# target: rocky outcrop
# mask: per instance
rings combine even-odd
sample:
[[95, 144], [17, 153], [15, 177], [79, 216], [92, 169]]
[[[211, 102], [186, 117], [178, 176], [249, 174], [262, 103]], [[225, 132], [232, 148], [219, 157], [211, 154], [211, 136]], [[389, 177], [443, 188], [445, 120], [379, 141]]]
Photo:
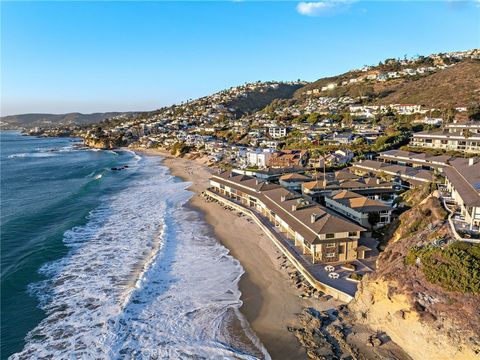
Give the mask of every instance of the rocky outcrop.
[[398, 292], [392, 293], [391, 288], [394, 283], [381, 280], [362, 281], [354, 300], [349, 304], [349, 308], [356, 317], [357, 322], [366, 325], [375, 331], [384, 332], [412, 358], [420, 360], [451, 360], [474, 359], [479, 357], [480, 346], [474, 339], [475, 334], [471, 333], [471, 329], [461, 329], [447, 314], [441, 319], [434, 321], [426, 321], [422, 318], [424, 309], [422, 305], [415, 305], [409, 296]]
[[[388, 244], [378, 258], [376, 270], [362, 278], [355, 297], [348, 305], [339, 307], [336, 311], [318, 312], [310, 308], [300, 315], [300, 327], [290, 329], [305, 348], [309, 359], [395, 359], [434, 360], [467, 360], [480, 358], [480, 297], [475, 292], [478, 287], [461, 287], [451, 288], [451, 280], [470, 285], [477, 277], [473, 272], [478, 268], [470, 264], [480, 255], [480, 248], [473, 248], [474, 245], [456, 242], [452, 239], [446, 219], [446, 214], [435, 192], [423, 200], [419, 199], [413, 207], [400, 216], [394, 229], [390, 231]], [[421, 257], [420, 249], [434, 250], [435, 274], [440, 276], [432, 277], [432, 272], [425, 272], [426, 258]], [[446, 261], [448, 274], [438, 270]], [[453, 247], [455, 258], [445, 256]], [[477, 257], [467, 257], [468, 251]]]
[[92, 137], [85, 137], [83, 140], [85, 145], [92, 148], [102, 149], [106, 150], [107, 149], [112, 149], [120, 147], [124, 145], [121, 139], [114, 138], [110, 137], [100, 137], [96, 138]]
[[[433, 283], [426, 278], [419, 258], [410, 265], [406, 260], [413, 248], [421, 248], [441, 239], [447, 242], [452, 241], [449, 232], [449, 228], [445, 221], [445, 212], [436, 196], [430, 196], [400, 216], [399, 225], [386, 248], [377, 261], [377, 270], [362, 280], [354, 299], [347, 307], [354, 316], [354, 322], [370, 327], [373, 331], [384, 332], [414, 359], [423, 360], [463, 360], [480, 358], [480, 305], [476, 294], [457, 291], [449, 291], [442, 287], [440, 283]], [[439, 250], [442, 245], [436, 245]]]
[[299, 315], [299, 327], [289, 327], [288, 330], [292, 332], [305, 349], [308, 359], [317, 360], [347, 359], [356, 360], [379, 360], [383, 359], [396, 360], [410, 360], [411, 358], [396, 344], [387, 336], [383, 333], [373, 331], [369, 328], [354, 322], [351, 313], [347, 307], [343, 305], [338, 310], [319, 312], [312, 308], [306, 309]]

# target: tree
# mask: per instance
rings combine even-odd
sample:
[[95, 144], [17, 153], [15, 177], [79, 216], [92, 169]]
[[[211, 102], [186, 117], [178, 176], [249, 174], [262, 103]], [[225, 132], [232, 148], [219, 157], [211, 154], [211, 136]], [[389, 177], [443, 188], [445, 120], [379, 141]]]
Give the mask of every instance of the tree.
[[310, 125], [313, 125], [317, 123], [320, 117], [321, 116], [317, 113], [312, 113], [308, 116], [307, 120]]
[[467, 111], [468, 115], [470, 120], [480, 120], [480, 105], [476, 104], [468, 108]]
[[378, 212], [371, 212], [369, 213], [368, 214], [368, 221], [372, 228], [380, 221], [380, 216]]

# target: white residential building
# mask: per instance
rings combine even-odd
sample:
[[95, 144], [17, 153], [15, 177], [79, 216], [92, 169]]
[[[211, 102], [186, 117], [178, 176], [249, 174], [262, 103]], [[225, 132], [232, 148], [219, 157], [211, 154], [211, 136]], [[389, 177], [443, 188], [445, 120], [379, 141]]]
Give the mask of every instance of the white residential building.
[[268, 162], [272, 155], [275, 151], [274, 149], [255, 149], [257, 150], [247, 152], [247, 164], [250, 166], [256, 166], [259, 168], [264, 168], [267, 166]]
[[278, 126], [272, 126], [274, 127], [269, 127], [268, 130], [269, 135], [273, 138], [280, 138], [285, 137], [287, 133], [287, 129], [286, 127]]

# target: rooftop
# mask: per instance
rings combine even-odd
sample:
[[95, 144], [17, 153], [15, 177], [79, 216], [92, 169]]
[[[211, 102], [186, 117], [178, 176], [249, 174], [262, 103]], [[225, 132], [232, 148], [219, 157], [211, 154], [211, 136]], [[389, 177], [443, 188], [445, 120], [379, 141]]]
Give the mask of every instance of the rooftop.
[[394, 209], [386, 205], [379, 201], [373, 200], [363, 196], [347, 190], [335, 192], [331, 198], [337, 202], [341, 203], [341, 204], [360, 212], [370, 212], [386, 210], [392, 210]]
[[299, 194], [286, 189], [278, 185], [271, 184], [243, 175], [233, 175], [228, 171], [214, 176], [215, 180], [226, 185], [246, 193], [257, 198], [261, 201], [307, 241], [311, 244], [316, 244], [322, 242], [328, 242], [328, 240], [320, 240], [318, 235], [331, 233], [364, 231], [365, 229], [342, 217], [330, 210], [315, 203], [311, 202], [304, 198]]

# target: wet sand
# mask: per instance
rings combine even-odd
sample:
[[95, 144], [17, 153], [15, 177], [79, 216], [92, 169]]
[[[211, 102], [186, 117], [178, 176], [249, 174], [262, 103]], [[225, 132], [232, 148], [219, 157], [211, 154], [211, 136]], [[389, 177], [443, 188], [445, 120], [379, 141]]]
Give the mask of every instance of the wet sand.
[[174, 157], [165, 152], [154, 150], [142, 150], [141, 152], [151, 155], [160, 155], [164, 157], [164, 164], [170, 168], [172, 174], [192, 183], [189, 189], [195, 193], [188, 205], [202, 212], [206, 221], [212, 226], [212, 230], [215, 236], [223, 245], [229, 249], [232, 256], [239, 260], [245, 271], [239, 283], [243, 304], [241, 310], [253, 330], [267, 349], [273, 359], [306, 359], [305, 351], [293, 334], [288, 331], [286, 327], [298, 325], [297, 315], [306, 307], [314, 306], [317, 310], [324, 310], [338, 306], [338, 302], [334, 300], [323, 302], [312, 299], [304, 299], [300, 297], [301, 292], [292, 285], [286, 271], [280, 268], [280, 252], [261, 230], [257, 225], [251, 222], [245, 217], [240, 217], [236, 214], [226, 210], [216, 202], [206, 202], [199, 194], [208, 187], [208, 180], [213, 170], [208, 168], [201, 159], [189, 160]]

